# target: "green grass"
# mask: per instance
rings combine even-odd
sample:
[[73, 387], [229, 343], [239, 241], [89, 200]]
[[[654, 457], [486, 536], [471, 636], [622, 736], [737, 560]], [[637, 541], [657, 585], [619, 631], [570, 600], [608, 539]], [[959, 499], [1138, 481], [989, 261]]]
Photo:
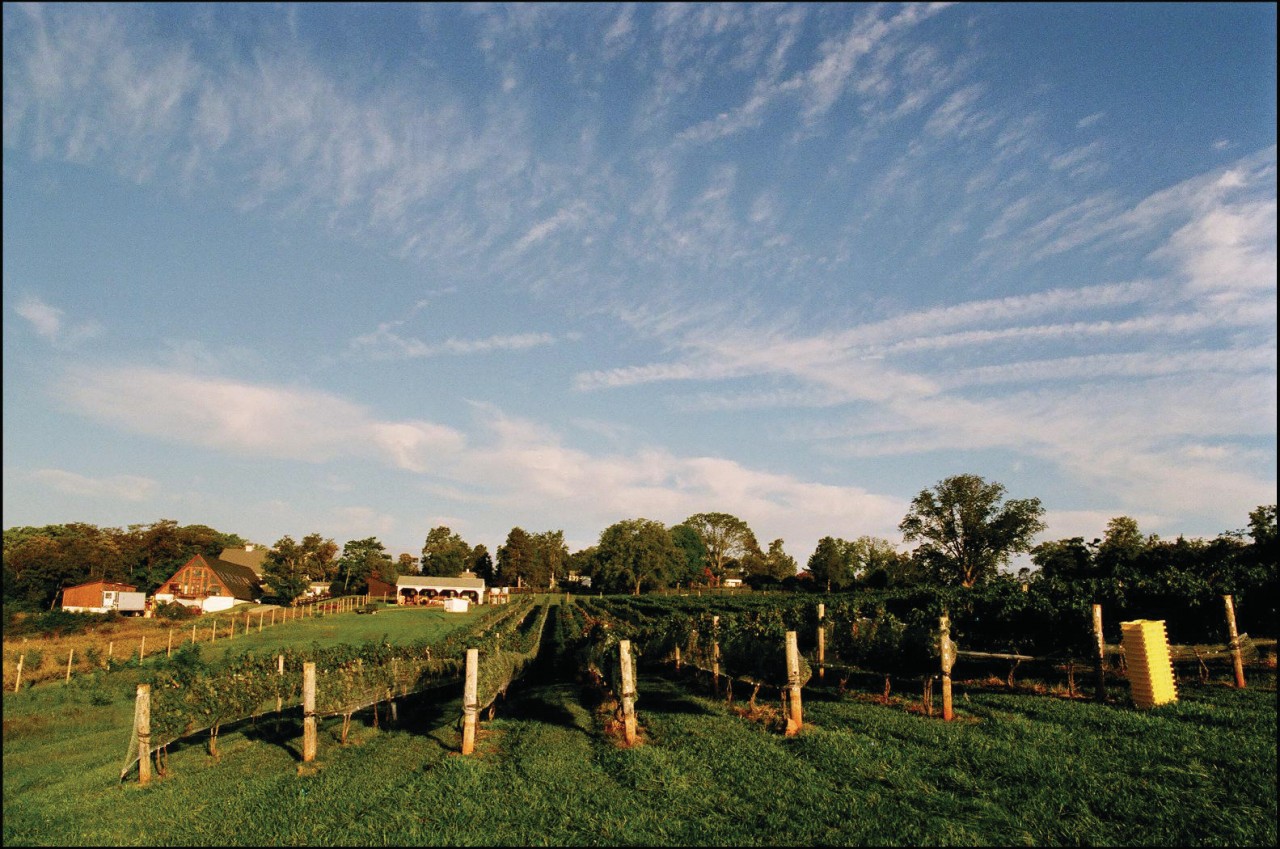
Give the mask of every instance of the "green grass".
[[[322, 722], [318, 761], [301, 765], [299, 720], [260, 720], [223, 730], [216, 762], [195, 739], [171, 751], [169, 775], [144, 788], [117, 780], [128, 742], [133, 703], [123, 688], [102, 680], [40, 687], [4, 698], [4, 845], [1135, 845], [1277, 845], [1276, 697], [1274, 675], [1241, 691], [1220, 685], [1181, 686], [1179, 702], [1149, 711], [1134, 710], [1119, 687], [1109, 704], [959, 686], [953, 724], [875, 702], [870, 693], [839, 694], [815, 685], [805, 690], [805, 730], [787, 739], [686, 679], [646, 671], [639, 679], [642, 746], [623, 750], [605, 728], [606, 717], [556, 658], [554, 633], [529, 683], [498, 704], [496, 719], [483, 723], [474, 755], [458, 755], [460, 699], [440, 696], [400, 704], [400, 723], [390, 727], [384, 710], [376, 730], [368, 713], [354, 724], [348, 746], [338, 744], [339, 719]], [[398, 613], [342, 617], [377, 640]]]

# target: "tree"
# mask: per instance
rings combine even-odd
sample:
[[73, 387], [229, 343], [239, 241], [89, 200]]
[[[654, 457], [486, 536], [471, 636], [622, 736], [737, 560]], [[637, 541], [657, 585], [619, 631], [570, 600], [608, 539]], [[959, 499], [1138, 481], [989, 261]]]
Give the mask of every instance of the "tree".
[[668, 529], [673, 541], [684, 557], [684, 563], [671, 578], [673, 584], [687, 586], [704, 579], [707, 568], [707, 549], [701, 538], [693, 528], [685, 524], [678, 524]]
[[[413, 556], [410, 552], [402, 552], [397, 559], [397, 567], [396, 571], [397, 575], [407, 575], [420, 574], [420, 568], [421, 564], [419, 558]], [[394, 579], [392, 579], [389, 583], [394, 583]]]
[[746, 569], [748, 577], [759, 579], [763, 579], [767, 582], [779, 582], [796, 575], [796, 560], [784, 551], [782, 539], [776, 539], [771, 542], [767, 553], [758, 558], [748, 558]]
[[445, 526], [439, 526], [432, 529], [428, 534], [423, 548], [421, 561], [423, 574], [440, 577], [456, 577], [469, 568], [470, 564], [471, 547], [458, 535]]
[[845, 540], [828, 536], [820, 539], [807, 564], [807, 568], [814, 580], [828, 591], [845, 589], [853, 584], [855, 577], [855, 561], [850, 544]]
[[630, 591], [637, 596], [645, 586], [652, 588], [668, 586], [671, 575], [676, 574], [685, 561], [683, 554], [675, 545], [668, 530], [661, 522], [640, 518], [616, 522], [602, 532], [596, 554], [596, 575], [603, 590], [610, 592]]
[[528, 581], [533, 567], [533, 542], [529, 534], [521, 528], [515, 527], [509, 532], [506, 543], [498, 548], [497, 557], [499, 579], [508, 585], [521, 586]]
[[1000, 483], [988, 483], [977, 475], [963, 474], [944, 479], [931, 490], [922, 490], [912, 502], [911, 509], [899, 526], [906, 542], [923, 541], [916, 553], [940, 582], [969, 588], [996, 575], [1000, 566], [1007, 563], [1012, 554], [1029, 550], [1035, 535], [1044, 530], [1044, 509], [1037, 498], [1004, 501], [1005, 489]]
[[726, 513], [712, 512], [695, 514], [682, 523], [695, 531], [707, 549], [707, 565], [716, 584], [724, 576], [727, 568], [734, 565], [740, 565], [751, 555], [762, 556], [754, 534], [745, 521]]
[[566, 575], [569, 554], [562, 530], [548, 531], [533, 535], [531, 539], [533, 553], [530, 572], [528, 577], [533, 586], [554, 588], [557, 580], [563, 581]]
[[1047, 541], [1036, 546], [1030, 552], [1032, 562], [1039, 567], [1039, 579], [1058, 579], [1070, 582], [1076, 582], [1097, 577], [1094, 553], [1081, 536], [1053, 541]]
[[470, 571], [489, 585], [497, 583], [497, 572], [494, 562], [485, 545], [478, 543], [469, 555]]
[[15, 600], [26, 607], [47, 608], [56, 605], [61, 589], [95, 579], [122, 581], [129, 577], [122, 533], [116, 529], [103, 529], [86, 522], [38, 527], [21, 527], [4, 531], [4, 559], [9, 585], [6, 589], [6, 600]]
[[266, 555], [263, 566], [265, 580], [274, 594], [292, 603], [307, 590], [311, 582], [328, 579], [338, 548], [332, 539], [323, 539], [319, 533], [313, 533], [304, 537], [301, 542], [295, 542], [290, 535], [283, 536]]
[[910, 585], [916, 577], [911, 570], [911, 559], [909, 555], [899, 552], [891, 542], [883, 538], [864, 535], [847, 544], [856, 581], [868, 586], [886, 587], [892, 585], [899, 586]]
[[225, 548], [241, 548], [246, 541], [235, 534], [226, 534], [204, 525], [181, 526], [172, 519], [162, 519], [152, 524], [130, 525], [122, 540], [129, 572], [128, 582], [137, 586], [144, 592], [151, 593], [196, 554], [217, 557]]
[[374, 537], [363, 539], [349, 541], [344, 545], [342, 555], [337, 562], [337, 575], [333, 583], [333, 589], [342, 593], [362, 594], [368, 590], [368, 579], [371, 575], [382, 576], [394, 568], [394, 562], [381, 542]]

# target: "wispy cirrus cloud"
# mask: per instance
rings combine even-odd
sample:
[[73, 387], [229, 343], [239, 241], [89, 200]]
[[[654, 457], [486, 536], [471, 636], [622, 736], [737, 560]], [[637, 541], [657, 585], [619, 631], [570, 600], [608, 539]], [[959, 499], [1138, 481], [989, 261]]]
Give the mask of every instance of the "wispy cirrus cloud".
[[348, 346], [348, 354], [379, 360], [388, 360], [426, 358], [445, 355], [464, 355], [481, 354], [499, 351], [519, 351], [554, 345], [559, 341], [555, 335], [547, 333], [529, 333], [498, 335], [476, 339], [464, 339], [450, 338], [437, 343], [428, 343], [421, 340], [402, 336], [394, 331], [400, 322], [382, 323], [374, 332], [353, 338]]

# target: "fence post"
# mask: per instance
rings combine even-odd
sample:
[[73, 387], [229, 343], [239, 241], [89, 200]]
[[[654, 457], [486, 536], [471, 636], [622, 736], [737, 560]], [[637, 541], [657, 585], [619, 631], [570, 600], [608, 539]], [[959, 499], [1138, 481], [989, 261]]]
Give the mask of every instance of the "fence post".
[[720, 649], [718, 641], [718, 631], [719, 615], [713, 616], [713, 693], [718, 694], [718, 683], [720, 672]]
[[137, 684], [135, 710], [135, 732], [138, 746], [139, 768], [139, 783], [143, 786], [147, 785], [151, 778], [150, 741], [151, 734], [150, 721], [150, 684]]
[[172, 649], [173, 629], [169, 627], [168, 634], [168, 641], [167, 648], [166, 657], [171, 657]]
[[271, 617], [271, 625], [273, 625], [274, 627], [275, 621], [276, 609], [273, 607], [271, 611], [272, 616]]
[[1101, 703], [1106, 699], [1105, 687], [1105, 645], [1103, 633], [1102, 610], [1102, 605], [1094, 603], [1092, 607], [1092, 616], [1095, 645], [1095, 686], [1094, 701]]
[[69, 650], [68, 662], [67, 666], [65, 682], [69, 683], [71, 673], [72, 665], [72, 659], [74, 654], [74, 650], [73, 648]]
[[217, 629], [216, 624], [216, 620], [211, 620], [211, 643], [216, 641], [216, 635]]
[[681, 667], [681, 648], [677, 645], [674, 649], [674, 657], [675, 667], [678, 671]]
[[316, 686], [316, 667], [314, 662], [304, 662], [303, 676], [303, 762], [310, 762], [315, 759], [317, 748], [317, 732], [315, 708]]
[[817, 617], [818, 621], [817, 630], [817, 658], [819, 666], [819, 679], [823, 678], [825, 670], [825, 603], [818, 603], [817, 608]]
[[623, 716], [625, 741], [628, 746], [634, 745], [636, 741], [636, 719], [634, 706], [636, 694], [634, 668], [632, 664], [631, 647], [630, 640], [619, 640], [619, 655], [622, 687], [621, 704]]
[[[278, 654], [277, 663], [277, 675], [282, 678], [284, 674], [284, 661], [283, 654]], [[282, 695], [277, 695], [277, 705], [276, 710], [277, 714], [281, 713], [283, 705]]]
[[139, 657], [140, 664], [144, 658], [145, 654], [145, 635], [143, 635], [140, 640]]
[[19, 659], [17, 667], [17, 673], [14, 688], [14, 693], [19, 691], [25, 657], [25, 653], [23, 653]]
[[789, 695], [789, 708], [785, 732], [785, 736], [794, 736], [801, 730], [802, 722], [801, 686], [797, 635], [796, 631], [787, 631], [785, 638], [785, 651], [787, 667], [787, 675]]
[[1232, 595], [1228, 594], [1223, 596], [1232, 654], [1236, 688], [1246, 688], [1246, 683], [1244, 675], [1242, 650], [1240, 644]]
[[950, 617], [944, 614], [939, 620], [940, 637], [939, 641], [943, 708], [943, 721], [952, 721], [954, 717], [952, 697], [952, 685], [951, 674], [956, 654], [954, 643], [950, 640]]
[[467, 649], [466, 658], [463, 703], [463, 736], [461, 752], [464, 756], [473, 752], [474, 746], [478, 708], [477, 688], [478, 684], [478, 649]]
[[259, 621], [258, 632], [261, 633], [263, 629], [263, 621], [265, 616], [265, 612], [260, 612], [259, 617]]
[[107, 667], [109, 671], [110, 665], [113, 655], [113, 649], [114, 643], [113, 641], [109, 641], [107, 660]]

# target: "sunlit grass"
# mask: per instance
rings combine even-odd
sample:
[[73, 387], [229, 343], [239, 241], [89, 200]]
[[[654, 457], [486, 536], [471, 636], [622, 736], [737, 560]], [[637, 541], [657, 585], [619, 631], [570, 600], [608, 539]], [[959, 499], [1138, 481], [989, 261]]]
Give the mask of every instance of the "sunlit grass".
[[[498, 703], [495, 720], [482, 723], [475, 754], [459, 756], [460, 692], [401, 701], [394, 726], [384, 705], [375, 729], [369, 712], [357, 716], [347, 746], [339, 743], [340, 719], [323, 721], [317, 762], [300, 763], [300, 719], [263, 717], [222, 731], [216, 761], [197, 738], [170, 749], [169, 773], [146, 788], [117, 779], [127, 749], [132, 711], [129, 670], [4, 696], [4, 845], [1010, 845], [1276, 845], [1276, 697], [1274, 676], [1243, 691], [1219, 685], [1183, 687], [1179, 702], [1148, 711], [1135, 710], [1119, 695], [1107, 703], [960, 685], [952, 724], [909, 710], [906, 702], [879, 705], [871, 692], [836, 693], [832, 686], [806, 688], [804, 731], [789, 739], [688, 679], [646, 671], [639, 679], [642, 746], [624, 749], [551, 647], [537, 678]], [[431, 618], [345, 617], [376, 640], [389, 625], [402, 637], [430, 626]]]

